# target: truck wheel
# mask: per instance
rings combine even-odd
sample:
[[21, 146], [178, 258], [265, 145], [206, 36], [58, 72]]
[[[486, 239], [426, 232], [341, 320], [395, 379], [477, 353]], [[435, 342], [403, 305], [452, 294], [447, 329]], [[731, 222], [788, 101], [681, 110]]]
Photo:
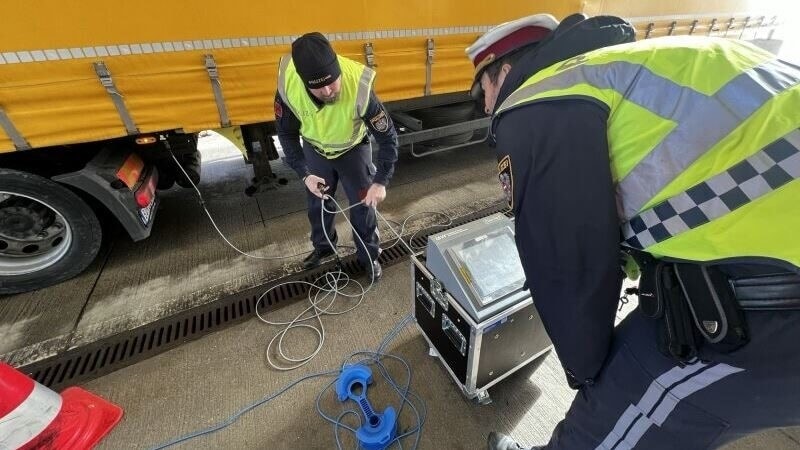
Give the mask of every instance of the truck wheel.
[[102, 239], [102, 229], [95, 213], [81, 198], [66, 188], [52, 181], [33, 174], [0, 168], [0, 294], [19, 293], [55, 284], [73, 277], [83, 271], [94, 259], [99, 251]]

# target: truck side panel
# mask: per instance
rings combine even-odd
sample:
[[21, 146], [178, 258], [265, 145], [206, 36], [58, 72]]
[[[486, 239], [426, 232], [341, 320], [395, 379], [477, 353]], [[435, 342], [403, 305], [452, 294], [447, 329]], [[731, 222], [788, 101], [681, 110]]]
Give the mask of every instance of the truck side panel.
[[[0, 106], [32, 148], [107, 139], [126, 135], [126, 129], [111, 98], [118, 92], [139, 133], [178, 129], [188, 132], [220, 127], [221, 120], [203, 55], [212, 54], [217, 67], [225, 106], [233, 126], [273, 120], [272, 107], [279, 57], [289, 52], [292, 38], [315, 29], [328, 33], [338, 51], [354, 59], [364, 61], [364, 43], [374, 43], [379, 74], [378, 93], [387, 100], [421, 96], [425, 87], [427, 37], [443, 42], [434, 64], [454, 68], [442, 82], [434, 75], [435, 92], [450, 92], [466, 89], [472, 72], [462, 50], [491, 25], [550, 7], [556, 15], [580, 9], [579, 1], [551, 1], [535, 6], [512, 0], [498, 0], [501, 7], [490, 13], [480, 2], [410, 0], [406, 3], [342, 0], [333, 12], [329, 3], [307, 2], [292, 8], [283, 3], [234, 0], [223, 4], [205, 1], [195, 2], [190, 7], [154, 0], [126, 3], [86, 0], [79, 9], [59, 1], [49, 0], [38, 3], [13, 2], [4, 9], [4, 16], [11, 18], [0, 29]], [[114, 85], [111, 95], [101, 84], [93, 63], [104, 61]], [[15, 150], [10, 138], [0, 129], [0, 153]]]
[[[203, 56], [212, 54], [217, 68], [224, 105], [232, 126], [271, 121], [278, 57], [289, 52], [291, 40], [306, 31], [317, 30], [327, 33], [339, 53], [365, 62], [365, 44], [372, 43], [378, 72], [377, 93], [385, 100], [400, 100], [425, 95], [467, 90], [473, 71], [462, 51], [492, 25], [529, 14], [549, 12], [560, 18], [577, 10], [592, 14], [614, 14], [633, 19], [639, 30], [638, 39], [672, 33], [685, 34], [695, 18], [703, 19], [696, 25], [698, 34], [725, 35], [769, 19], [749, 13], [778, 11], [780, 0], [682, 0], [671, 2], [616, 0], [544, 0], [533, 3], [510, 0], [496, 0], [491, 3], [454, 0], [411, 0], [404, 2], [368, 2], [361, 0], [340, 0], [333, 11], [330, 4], [314, 0], [292, 5], [271, 1], [231, 0], [223, 4], [201, 0], [190, 5], [152, 0], [125, 2], [83, 1], [80, 8], [55, 0], [36, 2], [12, 2], [4, 8], [5, 23], [0, 28], [0, 107], [24, 140], [33, 148], [110, 139], [138, 132], [154, 132], [179, 129], [188, 132], [224, 126]], [[103, 88], [93, 64], [102, 61], [110, 71], [113, 88]], [[431, 85], [426, 87], [427, 39], [434, 39]], [[0, 126], [0, 153], [15, 150], [14, 144]], [[121, 104], [134, 123], [126, 128], [113, 100]]]

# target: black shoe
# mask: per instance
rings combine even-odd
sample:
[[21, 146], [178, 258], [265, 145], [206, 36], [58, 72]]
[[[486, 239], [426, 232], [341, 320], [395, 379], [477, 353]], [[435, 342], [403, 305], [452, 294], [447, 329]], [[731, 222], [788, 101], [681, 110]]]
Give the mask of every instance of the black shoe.
[[379, 281], [382, 275], [382, 268], [379, 262], [376, 260], [372, 263], [372, 268], [367, 267], [367, 276], [371, 283], [373, 284]]
[[335, 252], [330, 248], [322, 250], [316, 249], [306, 257], [303, 261], [303, 266], [306, 270], [314, 268], [319, 266], [322, 259], [329, 256], [333, 255]]
[[488, 437], [488, 450], [526, 450], [522, 446], [509, 437], [501, 433], [491, 432]]

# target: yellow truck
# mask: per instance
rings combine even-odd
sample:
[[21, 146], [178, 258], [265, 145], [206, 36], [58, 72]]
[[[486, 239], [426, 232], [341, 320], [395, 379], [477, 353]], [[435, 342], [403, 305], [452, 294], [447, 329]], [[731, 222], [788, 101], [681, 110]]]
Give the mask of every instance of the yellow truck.
[[273, 106], [279, 57], [289, 52], [293, 38], [313, 30], [325, 33], [339, 53], [377, 69], [376, 90], [400, 130], [400, 144], [417, 157], [482, 141], [489, 118], [482, 117], [467, 95], [473, 70], [463, 50], [491, 26], [529, 14], [548, 12], [559, 18], [579, 10], [590, 15], [606, 13], [632, 18], [640, 39], [673, 34], [723, 35], [734, 38], [767, 38], [781, 20], [762, 2], [735, 0], [697, 1], [548, 0], [535, 2], [518, 1], [408, 0], [401, 2], [370, 2], [353, 0], [290, 2], [230, 0], [226, 2], [142, 0], [131, 2], [41, 0], [37, 2], [5, 2], [0, 30], [0, 294], [30, 290], [65, 280], [83, 271], [97, 255], [104, 232], [97, 215], [105, 210], [137, 241], [149, 236], [157, 212], [159, 190], [190, 183], [177, 167], [176, 159], [196, 183], [201, 172], [196, 133], [215, 128], [235, 142], [254, 169], [257, 190], [275, 181], [269, 164], [280, 157], [273, 143]]

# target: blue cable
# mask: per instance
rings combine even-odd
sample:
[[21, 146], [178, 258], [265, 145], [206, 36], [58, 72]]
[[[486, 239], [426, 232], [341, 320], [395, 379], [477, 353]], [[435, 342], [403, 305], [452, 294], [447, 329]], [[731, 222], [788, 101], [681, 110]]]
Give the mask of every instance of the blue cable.
[[[385, 349], [400, 333], [407, 326], [414, 321], [413, 315], [408, 315], [401, 319], [398, 323], [385, 337], [378, 347], [378, 352], [373, 352], [363, 351], [354, 353], [347, 357], [343, 363], [343, 366], [355, 356], [360, 355], [368, 355], [371, 357], [360, 361], [356, 363], [366, 364], [375, 363], [386, 380], [398, 393], [401, 399], [401, 403], [398, 409], [398, 418], [406, 404], [410, 405], [416, 415], [417, 421], [417, 427], [397, 437], [390, 445], [396, 442], [402, 447], [401, 440], [415, 433], [417, 434], [413, 448], [416, 449], [419, 443], [420, 435], [425, 420], [427, 416], [427, 411], [424, 401], [415, 393], [410, 391], [411, 377], [411, 372], [410, 367], [406, 361], [399, 357], [385, 353]], [[388, 357], [400, 361], [405, 366], [408, 377], [407, 381], [403, 390], [399, 388], [385, 366], [380, 360], [383, 357]], [[415, 404], [409, 400], [409, 395], [414, 397], [419, 403], [423, 412], [421, 415]]]
[[[416, 433], [416, 439], [412, 448], [416, 449], [419, 444], [420, 436], [427, 414], [424, 402], [417, 394], [410, 391], [411, 375], [411, 370], [409, 364], [402, 358], [390, 354], [363, 351], [359, 352], [355, 352], [345, 359], [345, 364], [355, 356], [362, 355], [369, 355], [370, 358], [359, 360], [356, 364], [376, 364], [386, 380], [395, 390], [400, 396], [402, 401], [399, 409], [398, 416], [399, 417], [405, 404], [408, 404], [413, 410], [417, 420], [417, 426], [406, 432], [396, 437], [388, 446], [398, 443], [402, 449], [401, 440]], [[402, 390], [394, 381], [385, 365], [379, 359], [384, 357], [387, 357], [401, 362], [405, 366], [408, 376], [407, 382]], [[339, 439], [339, 428], [344, 428], [354, 433], [356, 430], [342, 423], [338, 418], [334, 419], [323, 412], [319, 402], [327, 391], [334, 383], [331, 383], [323, 389], [317, 397], [316, 405], [318, 414], [324, 419], [334, 425], [334, 430], [337, 440], [337, 449], [342, 449]], [[423, 413], [421, 414], [418, 408], [409, 398], [411, 396], [420, 403]], [[396, 335], [396, 333], [390, 333], [390, 335]], [[356, 412], [351, 410], [346, 412]]]
[[[415, 393], [410, 391], [411, 377], [411, 370], [409, 365], [404, 359], [385, 353], [380, 356], [393, 358], [403, 363], [406, 368], [408, 376], [407, 382], [402, 392], [388, 372], [388, 370], [380, 361], [376, 361], [382, 374], [388, 383], [397, 391], [400, 396], [402, 401], [398, 411], [398, 417], [399, 417], [406, 403], [412, 408], [417, 418], [417, 427], [397, 437], [396, 442], [404, 438], [416, 433], [416, 438], [413, 448], [417, 448], [419, 441], [422, 428], [427, 417], [427, 410], [424, 401]], [[411, 396], [419, 402], [422, 414], [413, 402], [409, 401], [409, 396]]]
[[326, 376], [333, 376], [339, 374], [338, 370], [314, 373], [298, 379], [294, 381], [278, 391], [263, 398], [241, 409], [225, 420], [207, 428], [194, 432], [192, 432], [151, 448], [151, 450], [159, 450], [167, 448], [177, 444], [185, 442], [198, 437], [216, 432], [231, 425], [246, 413], [278, 397], [297, 385], [310, 379]]
[[[350, 414], [354, 415], [359, 421], [359, 428], [361, 425], [361, 419], [357, 412], [350, 410], [343, 411], [337, 418], [336, 422], [338, 426], [334, 428], [334, 433], [337, 446], [337, 450], [342, 448], [339, 432], [339, 426], [343, 427], [349, 430], [354, 433], [356, 433], [356, 430], [352, 428], [342, 424], [342, 419], [346, 416]], [[329, 384], [328, 388], [331, 386]]]
[[[358, 361], [357, 363], [376, 365], [382, 375], [393, 389], [400, 395], [401, 403], [397, 413], [399, 418], [406, 403], [410, 406], [416, 417], [416, 427], [398, 436], [389, 444], [389, 448], [396, 443], [403, 449], [401, 440], [416, 433], [413, 449], [418, 447], [423, 426], [427, 416], [427, 409], [423, 400], [415, 393], [410, 390], [412, 375], [410, 364], [402, 358], [383, 352], [386, 348], [413, 319], [413, 316], [409, 315], [401, 319], [398, 323], [383, 339], [375, 352], [369, 351], [359, 351], [351, 354], [342, 362], [342, 368], [356, 356], [369, 356]], [[319, 372], [304, 376], [290, 383], [279, 390], [265, 397], [242, 408], [223, 421], [209, 427], [183, 435], [150, 448], [152, 450], [161, 450], [205, 435], [212, 434], [230, 426], [245, 414], [269, 402], [282, 395], [294, 387], [308, 380], [328, 376], [335, 376], [341, 374], [341, 369]], [[334, 425], [334, 432], [337, 449], [342, 449], [339, 433], [341, 428], [355, 433], [356, 429], [345, 424], [341, 421], [347, 416], [353, 414], [360, 420], [360, 415], [352, 410], [343, 411], [337, 418], [331, 418], [322, 411], [320, 401], [322, 397], [336, 381], [336, 378], [319, 393], [316, 402], [317, 411], [321, 417]], [[388, 358], [401, 362], [406, 369], [407, 377], [406, 383], [402, 389], [397, 385], [381, 359]], [[412, 397], [419, 404], [420, 408], [411, 401]]]
[[[404, 359], [385, 353], [387, 347], [414, 318], [408, 314], [383, 339], [375, 352], [362, 351], [349, 355], [342, 364], [342, 369], [354, 356], [363, 355], [371, 356], [358, 362], [365, 364], [376, 364], [384, 378], [400, 396], [401, 402], [398, 412], [398, 419], [407, 403], [416, 415], [417, 427], [396, 437], [389, 445], [390, 448], [395, 442], [403, 449], [401, 439], [417, 433], [413, 449], [418, 446], [423, 425], [427, 415], [426, 403], [415, 393], [410, 391], [411, 377], [411, 368]], [[161, 450], [193, 439], [205, 435], [214, 433], [235, 423], [240, 417], [254, 409], [263, 405], [278, 397], [302, 382], [315, 378], [340, 374], [340, 369], [307, 375], [298, 379], [276, 392], [265, 397], [241, 409], [225, 420], [207, 428], [178, 437], [154, 447], [151, 450]], [[354, 429], [342, 423], [343, 418], [350, 414], [355, 414], [360, 420], [360, 416], [354, 410], [343, 411], [336, 419], [332, 419], [323, 413], [319, 405], [320, 398], [337, 380], [333, 381], [320, 394], [317, 399], [317, 411], [323, 418], [333, 423], [337, 448], [342, 449], [339, 437], [339, 428], [344, 428], [355, 433]], [[381, 359], [386, 357], [396, 359], [404, 364], [408, 375], [407, 382], [402, 391], [392, 378]], [[452, 218], [437, 212], [426, 212], [413, 214], [404, 220], [399, 233], [392, 227], [390, 221], [384, 217], [375, 209], [376, 215], [386, 222], [398, 238], [389, 248], [401, 243], [413, 254], [415, 250], [409, 245], [417, 233], [412, 234], [408, 244], [402, 238], [402, 234], [408, 220], [419, 214], [440, 214], [448, 219], [448, 223], [442, 225], [447, 226], [452, 223]], [[226, 243], [236, 251], [248, 257], [260, 259], [281, 259], [299, 255], [275, 257], [254, 256], [240, 250], [232, 244], [217, 226], [211, 214], [205, 206], [202, 195], [197, 187], [192, 183], [203, 207], [213, 226]], [[342, 213], [364, 202], [362, 201], [343, 210], [333, 198], [326, 195], [336, 206], [338, 210], [328, 211], [323, 200], [320, 215], [324, 216], [325, 212], [337, 214]], [[423, 411], [422, 416], [410, 397], [418, 401]], [[174, 155], [171, 156], [180, 169], [187, 174]], [[365, 243], [358, 237], [361, 244], [367, 254], [370, 254]], [[337, 249], [330, 241], [327, 230], [323, 230], [332, 248]], [[364, 294], [372, 288], [372, 283], [363, 293]], [[319, 309], [314, 305], [315, 311], [319, 313]], [[339, 279], [335, 280], [337, 287]], [[323, 301], [329, 295], [325, 294]]]
[[[417, 426], [409, 431], [398, 436], [391, 442], [390, 446], [397, 442], [402, 450], [401, 440], [413, 434], [417, 434], [413, 448], [417, 448], [419, 443], [420, 435], [427, 413], [424, 402], [416, 393], [410, 392], [411, 376], [411, 370], [409, 364], [402, 358], [381, 351], [376, 352], [362, 351], [353, 353], [346, 358], [342, 365], [343, 369], [354, 357], [366, 354], [369, 358], [359, 360], [354, 364], [373, 364], [377, 365], [382, 375], [390, 385], [400, 395], [401, 403], [398, 409], [398, 418], [407, 403], [412, 409], [417, 419]], [[405, 366], [408, 377], [402, 390], [388, 372], [386, 367], [380, 360], [384, 356], [401, 362]], [[321, 417], [334, 425], [334, 432], [337, 439], [337, 448], [341, 450], [341, 444], [339, 440], [339, 428], [344, 428], [354, 433], [356, 430], [342, 423], [339, 418], [333, 419], [323, 412], [320, 405], [321, 398], [334, 383], [332, 382], [321, 391], [317, 398], [317, 410]], [[386, 336], [379, 346], [379, 350], [383, 349], [413, 320], [413, 316], [409, 315], [403, 318]], [[409, 398], [411, 395], [421, 405], [422, 415], [419, 410]]]

